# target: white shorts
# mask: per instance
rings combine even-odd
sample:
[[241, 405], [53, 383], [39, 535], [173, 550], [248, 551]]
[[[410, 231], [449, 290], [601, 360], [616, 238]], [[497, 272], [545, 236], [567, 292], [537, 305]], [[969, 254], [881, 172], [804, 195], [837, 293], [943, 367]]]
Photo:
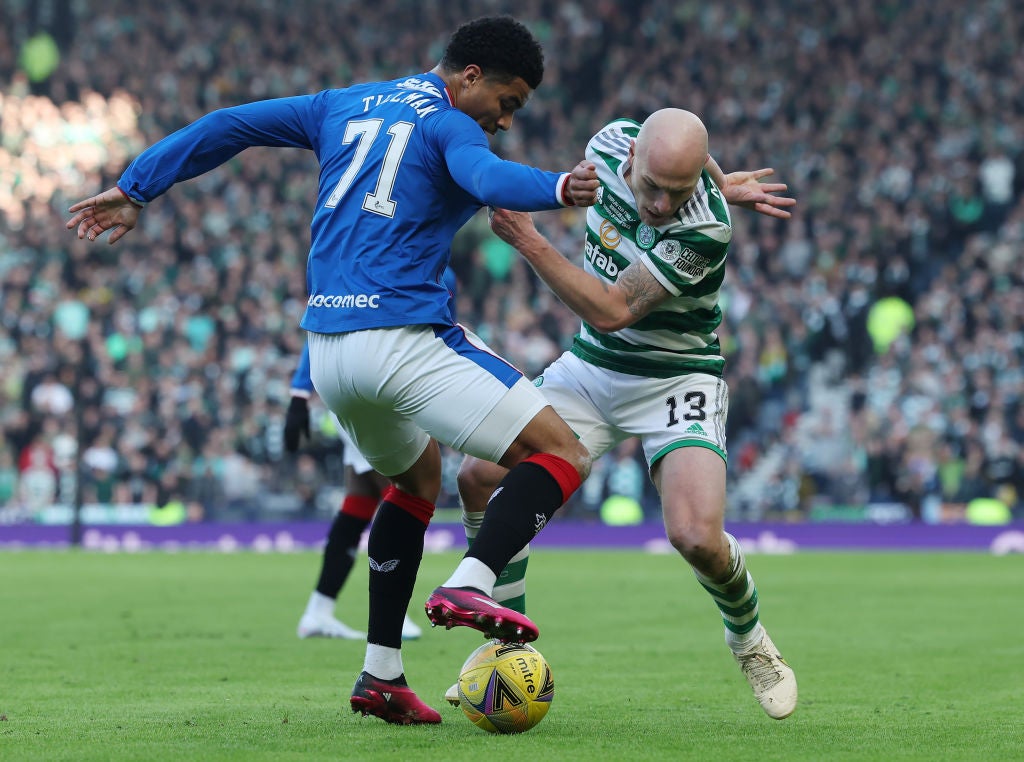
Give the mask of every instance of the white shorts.
[[424, 451], [431, 437], [456, 450], [493, 462], [499, 460], [527, 424], [548, 404], [543, 395], [515, 368], [492, 352], [477, 336], [460, 326], [409, 326], [355, 331], [341, 334], [308, 333], [312, 379], [318, 395], [331, 410], [373, 469], [388, 477], [408, 471]]
[[363, 474], [372, 471], [372, 467], [355, 445], [338, 420], [336, 416], [332, 413], [332, 415], [338, 428], [338, 436], [343, 444], [343, 465], [352, 468], [356, 474]]
[[557, 413], [563, 418], [596, 459], [630, 436], [640, 437], [649, 468], [670, 451], [682, 447], [704, 447], [714, 451], [727, 461], [725, 426], [728, 410], [728, 390], [724, 379], [712, 375], [695, 373], [666, 378], [652, 378], [621, 373], [588, 363], [566, 351], [534, 381]]

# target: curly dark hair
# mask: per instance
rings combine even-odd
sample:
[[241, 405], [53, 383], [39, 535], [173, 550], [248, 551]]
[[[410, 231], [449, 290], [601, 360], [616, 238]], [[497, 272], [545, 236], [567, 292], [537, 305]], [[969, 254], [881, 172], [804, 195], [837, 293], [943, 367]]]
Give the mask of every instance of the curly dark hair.
[[543, 52], [538, 41], [524, 25], [507, 15], [482, 17], [463, 24], [452, 34], [440, 63], [441, 67], [447, 71], [458, 71], [473, 63], [479, 66], [484, 75], [505, 82], [520, 76], [531, 89], [536, 89], [542, 81], [544, 70]]

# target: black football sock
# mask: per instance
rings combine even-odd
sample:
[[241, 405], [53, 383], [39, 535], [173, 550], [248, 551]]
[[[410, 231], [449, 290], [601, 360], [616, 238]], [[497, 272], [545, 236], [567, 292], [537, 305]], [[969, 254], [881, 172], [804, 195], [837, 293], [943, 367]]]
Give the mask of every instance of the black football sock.
[[362, 533], [369, 524], [369, 520], [352, 516], [339, 512], [335, 517], [330, 529], [323, 555], [320, 574], [316, 587], [317, 592], [332, 599], [336, 599], [352, 569]]
[[565, 460], [545, 453], [527, 459], [508, 472], [488, 504], [481, 527], [465, 556], [481, 560], [497, 577], [511, 559], [528, 544], [580, 484], [579, 475]]
[[425, 530], [435, 507], [427, 501], [411, 496], [391, 487], [386, 492], [371, 526], [368, 544], [369, 566], [369, 610], [368, 643], [395, 648], [401, 648], [402, 626], [413, 591], [419, 566], [422, 558]]

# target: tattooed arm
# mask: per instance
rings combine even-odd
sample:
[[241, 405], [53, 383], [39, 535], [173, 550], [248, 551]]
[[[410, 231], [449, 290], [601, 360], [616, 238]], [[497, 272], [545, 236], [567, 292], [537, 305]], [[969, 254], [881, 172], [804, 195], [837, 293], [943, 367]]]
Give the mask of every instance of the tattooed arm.
[[596, 330], [602, 333], [614, 332], [634, 323], [671, 295], [642, 263], [633, 263], [624, 269], [615, 283], [609, 283], [584, 271], [564, 258], [536, 229], [529, 214], [496, 209], [491, 215], [491, 227], [498, 236], [516, 248], [553, 292], [574, 312]]

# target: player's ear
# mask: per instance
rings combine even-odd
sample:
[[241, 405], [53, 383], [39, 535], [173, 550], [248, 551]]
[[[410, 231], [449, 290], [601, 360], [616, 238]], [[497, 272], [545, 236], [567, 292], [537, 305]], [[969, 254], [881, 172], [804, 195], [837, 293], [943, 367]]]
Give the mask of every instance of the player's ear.
[[463, 82], [467, 85], [471, 86], [481, 79], [483, 75], [481, 68], [475, 64], [470, 64], [465, 67], [462, 73]]

